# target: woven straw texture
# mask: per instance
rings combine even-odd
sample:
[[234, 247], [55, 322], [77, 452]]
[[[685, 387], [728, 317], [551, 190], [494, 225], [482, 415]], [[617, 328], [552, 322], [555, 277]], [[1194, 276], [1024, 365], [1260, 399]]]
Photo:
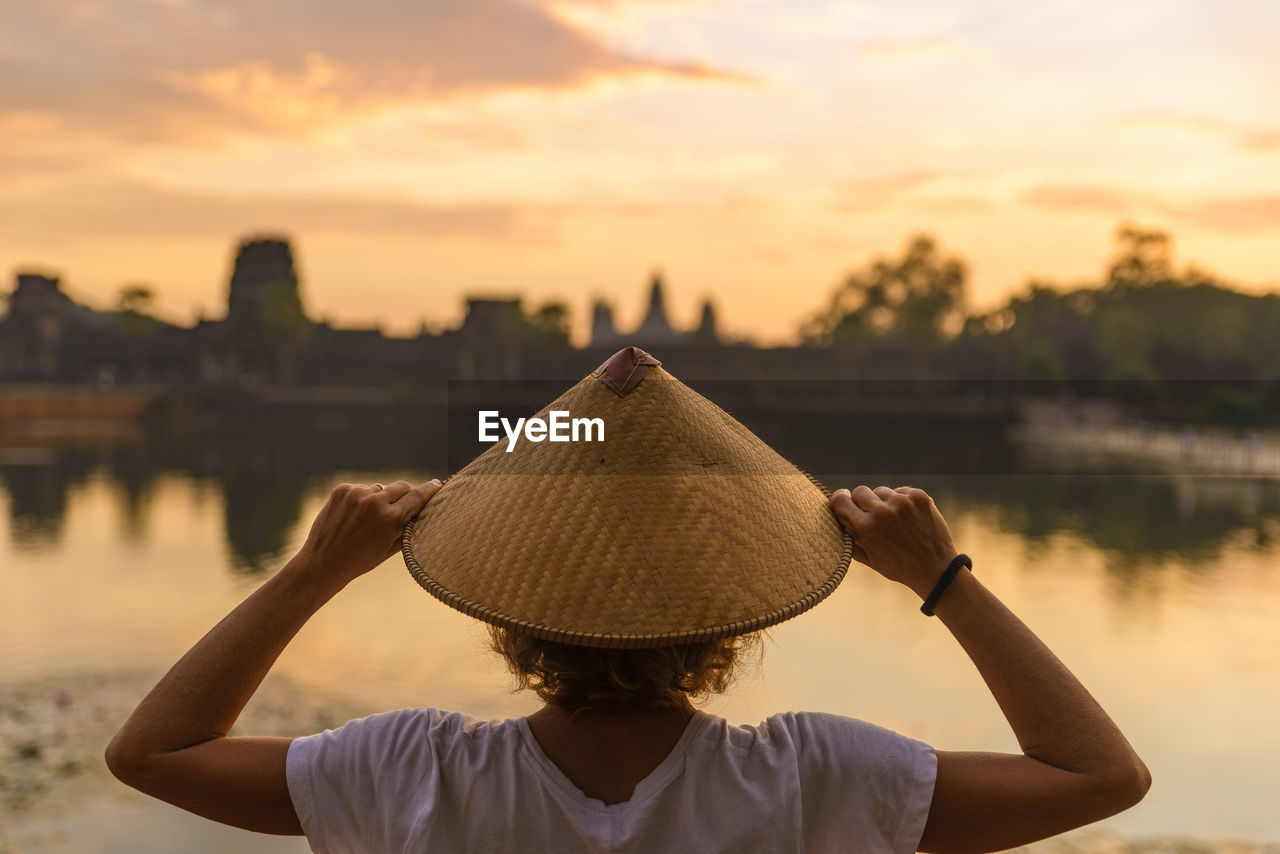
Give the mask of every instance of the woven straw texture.
[[832, 592], [846, 574], [852, 544], [829, 510], [826, 490], [781, 457], [735, 419], [661, 369], [654, 367], [636, 389], [623, 398], [588, 376], [539, 413], [565, 409], [574, 417], [600, 417], [605, 423], [604, 442], [533, 443], [522, 438], [510, 454], [505, 437], [449, 479], [420, 515], [405, 526], [401, 549], [410, 572], [424, 588], [450, 606], [479, 619], [549, 640], [595, 647], [655, 647], [740, 634], [773, 625], [809, 609]]

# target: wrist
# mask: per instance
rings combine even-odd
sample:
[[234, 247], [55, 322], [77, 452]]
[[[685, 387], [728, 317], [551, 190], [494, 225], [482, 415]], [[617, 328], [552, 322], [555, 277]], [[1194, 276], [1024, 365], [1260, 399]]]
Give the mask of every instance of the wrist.
[[981, 583], [971, 569], [962, 566], [953, 579], [947, 586], [944, 594], [935, 602], [932, 616], [937, 617], [945, 622], [948, 615], [953, 614], [958, 610], [964, 611], [976, 587], [981, 587]]
[[301, 595], [319, 597], [321, 604], [342, 590], [353, 578], [343, 573], [319, 556], [304, 548], [292, 557], [281, 569], [278, 574], [295, 586]]
[[940, 577], [941, 570], [931, 575], [909, 582], [905, 585], [910, 589], [923, 601], [930, 593]]
[[960, 553], [954, 549], [951, 553], [931, 561], [926, 572], [922, 573], [906, 584], [923, 602], [929, 596], [941, 579], [950, 564]]
[[957, 554], [949, 563], [937, 582], [922, 604], [921, 611], [927, 616], [934, 616], [936, 607], [949, 588], [956, 579], [959, 573], [966, 569], [972, 567], [972, 560], [966, 554]]

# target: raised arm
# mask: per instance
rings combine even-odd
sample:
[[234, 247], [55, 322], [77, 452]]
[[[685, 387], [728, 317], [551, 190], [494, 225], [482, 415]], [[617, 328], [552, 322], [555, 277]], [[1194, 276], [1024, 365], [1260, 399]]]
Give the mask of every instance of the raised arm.
[[397, 553], [400, 530], [440, 488], [437, 480], [413, 488], [403, 480], [384, 487], [343, 484], [335, 488], [314, 522], [306, 542], [297, 555], [223, 619], [175, 664], [140, 704], [106, 748], [107, 766], [121, 781], [148, 794], [215, 821], [265, 833], [298, 834], [302, 832], [287, 789], [284, 764], [291, 738], [228, 737], [228, 732], [278, 656], [307, 620], [345, 585]]
[[[934, 610], [971, 658], [1009, 722], [1023, 752], [1019, 754], [938, 751], [938, 773], [932, 805], [920, 845], [921, 852], [995, 852], [1047, 837], [1118, 813], [1140, 801], [1150, 786], [1150, 773], [1113, 721], [1056, 656], [968, 570], [961, 569]], [[924, 599], [957, 552], [946, 524], [932, 499], [919, 489], [858, 486], [854, 491], [839, 490], [830, 498], [834, 513], [854, 538], [854, 556], [889, 579], [904, 584]]]

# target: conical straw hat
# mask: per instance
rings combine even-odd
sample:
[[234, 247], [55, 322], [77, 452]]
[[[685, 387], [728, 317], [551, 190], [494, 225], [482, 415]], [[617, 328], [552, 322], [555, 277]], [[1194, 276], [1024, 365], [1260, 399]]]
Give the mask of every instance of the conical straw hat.
[[595, 647], [656, 647], [737, 635], [770, 626], [808, 610], [830, 594], [844, 577], [852, 551], [851, 541], [830, 512], [825, 488], [784, 459], [739, 422], [665, 371], [657, 360], [635, 347], [625, 348], [537, 414], [545, 420], [553, 410], [604, 421], [604, 441], [533, 442], [521, 436], [510, 453], [504, 437], [450, 478], [402, 534], [402, 552], [412, 576], [430, 593], [452, 607], [484, 621], [552, 641]]

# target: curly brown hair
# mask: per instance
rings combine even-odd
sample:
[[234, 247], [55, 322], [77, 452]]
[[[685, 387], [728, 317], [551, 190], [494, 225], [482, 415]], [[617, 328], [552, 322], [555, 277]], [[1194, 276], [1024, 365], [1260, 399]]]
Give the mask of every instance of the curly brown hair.
[[542, 640], [508, 629], [490, 625], [491, 648], [502, 657], [516, 681], [515, 690], [531, 689], [546, 703], [573, 713], [589, 710], [650, 709], [687, 706], [692, 698], [726, 691], [741, 668], [740, 654], [748, 650], [761, 651], [759, 633], [666, 647], [639, 649], [606, 649], [578, 646]]

